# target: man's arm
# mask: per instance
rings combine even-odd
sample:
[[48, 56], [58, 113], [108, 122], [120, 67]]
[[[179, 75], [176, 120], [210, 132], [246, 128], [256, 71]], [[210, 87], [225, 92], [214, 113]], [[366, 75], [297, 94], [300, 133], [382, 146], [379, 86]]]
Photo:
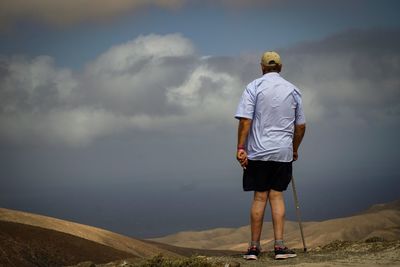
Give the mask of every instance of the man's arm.
[[298, 149], [301, 143], [305, 133], [306, 128], [306, 124], [298, 124], [300, 125], [295, 125], [295, 127], [293, 139], [293, 161], [296, 161], [298, 158]]
[[238, 128], [238, 132], [237, 153], [237, 159], [243, 168], [246, 168], [248, 162], [247, 161], [247, 153], [245, 149], [245, 146], [246, 142], [250, 129], [252, 121], [251, 119], [244, 118], [240, 118]]

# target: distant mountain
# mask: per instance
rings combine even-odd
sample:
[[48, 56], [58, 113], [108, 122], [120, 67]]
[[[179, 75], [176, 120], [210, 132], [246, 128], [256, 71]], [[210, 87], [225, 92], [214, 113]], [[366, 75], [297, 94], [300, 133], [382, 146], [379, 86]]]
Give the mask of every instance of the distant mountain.
[[[327, 244], [335, 240], [354, 241], [365, 240], [372, 237], [380, 237], [389, 240], [400, 240], [400, 200], [390, 203], [374, 205], [364, 212], [350, 217], [328, 220], [320, 222], [305, 222], [303, 225], [307, 246], [311, 248]], [[154, 241], [160, 242], [176, 246], [187, 247], [202, 249], [219, 249], [243, 251], [247, 248], [250, 234], [250, 226], [244, 226], [239, 228], [220, 228], [203, 231], [189, 231], [152, 239]], [[285, 239], [287, 244], [292, 247], [301, 248], [302, 245], [300, 233], [297, 222], [287, 221], [285, 225]], [[265, 222], [263, 228], [262, 243], [265, 247], [272, 246], [273, 239], [272, 222]]]

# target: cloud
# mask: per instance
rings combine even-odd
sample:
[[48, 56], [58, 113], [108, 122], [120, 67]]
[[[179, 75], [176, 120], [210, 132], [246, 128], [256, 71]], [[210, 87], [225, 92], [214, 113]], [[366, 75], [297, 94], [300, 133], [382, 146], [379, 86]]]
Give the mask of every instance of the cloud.
[[185, 78], [198, 64], [194, 46], [189, 40], [177, 34], [172, 34], [163, 36], [155, 35], [141, 36], [129, 42], [111, 48], [100, 56], [86, 68], [83, 80], [85, 84], [86, 101], [91, 102], [96, 105], [127, 115], [150, 114], [154, 115], [172, 112], [178, 112], [177, 107], [167, 105], [165, 91], [166, 87], [175, 86], [181, 83]]
[[46, 23], [50, 25], [65, 26], [75, 24], [86, 21], [92, 21], [108, 19], [139, 9], [147, 7], [156, 6], [166, 8], [178, 8], [183, 2], [183, 0], [115, 0], [111, 1], [105, 0], [72, 0], [64, 1], [42, 0], [32, 0], [28, 1], [20, 0], [4, 0], [0, 2], [0, 24], [2, 29], [20, 20], [33, 20]]
[[73, 91], [76, 86], [78, 81], [72, 77], [72, 72], [68, 69], [57, 69], [54, 64], [54, 60], [50, 57], [46, 56], [40, 56], [32, 60], [28, 60], [22, 57], [12, 57], [9, 59], [4, 58], [0, 60], [1, 71], [0, 72], [1, 91], [0, 108], [2, 112], [12, 112], [22, 110], [33, 112], [41, 111], [45, 111], [53, 107], [60, 107], [72, 102], [73, 95]]
[[42, 56], [32, 59], [20, 57], [3, 58], [1, 62], [0, 95], [1, 102], [0, 123], [0, 134], [3, 138], [17, 142], [27, 140], [74, 145], [86, 144], [97, 138], [120, 133], [129, 130], [155, 131], [159, 132], [174, 131], [178, 125], [186, 125], [189, 130], [195, 123], [203, 121], [202, 127], [213, 124], [217, 120], [225, 120], [234, 110], [234, 106], [242, 85], [240, 79], [234, 74], [211, 68], [209, 59], [198, 56], [192, 43], [187, 39], [178, 34], [156, 35], [141, 36], [129, 42], [112, 47], [92, 62], [88, 63], [82, 74], [74, 74], [72, 70], [56, 68], [52, 57]]
[[[400, 81], [398, 74], [400, 70], [400, 45], [399, 30], [375, 29], [377, 30], [354, 30], [337, 34], [320, 41], [307, 43], [282, 51], [285, 58], [286, 75], [303, 89], [304, 97], [311, 118], [328, 120], [335, 119], [355, 118], [366, 123], [376, 122], [385, 118], [395, 121], [399, 119]], [[390, 42], [384, 42], [380, 40], [390, 40]]]
[[[233, 128], [235, 122], [232, 117], [244, 85], [259, 75], [256, 61], [257, 55], [244, 58], [214, 57], [205, 57], [198, 55], [192, 42], [179, 34], [140, 36], [126, 43], [113, 46], [87, 65], [81, 73], [76, 73], [72, 70], [57, 67], [52, 57], [42, 56], [31, 59], [20, 57], [4, 57], [0, 59], [0, 138], [4, 140], [80, 145], [87, 144], [100, 138], [128, 132], [142, 131], [162, 134], [170, 132], [196, 132], [217, 127]], [[301, 45], [280, 51], [284, 62], [284, 76], [301, 88], [308, 123], [329, 123], [332, 127], [341, 125], [367, 127], [371, 125], [398, 125], [400, 112], [400, 80], [398, 76], [400, 69], [400, 40], [398, 31], [357, 31], [338, 34], [327, 39]], [[379, 40], [388, 39], [392, 41], [379, 46]]]
[[[45, 0], [31, 0], [27, 1], [21, 0], [2, 0], [0, 3], [0, 30], [7, 30], [12, 29], [12, 25], [21, 21], [33, 21], [56, 27], [62, 27], [80, 24], [86, 22], [95, 22], [111, 20], [118, 17], [123, 16], [130, 15], [134, 12], [139, 12], [147, 8], [156, 7], [175, 10], [185, 5], [208, 5], [214, 7], [218, 6], [232, 10], [233, 9], [239, 11], [245, 8], [262, 8], [280, 5], [292, 4], [292, 2], [285, 0], [227, 0], [199, 1], [199, 3], [194, 3], [194, 1], [182, 0], [115, 0], [111, 1], [107, 0], [65, 0], [61, 1]], [[316, 1], [312, 1], [314, 5], [319, 3]]]

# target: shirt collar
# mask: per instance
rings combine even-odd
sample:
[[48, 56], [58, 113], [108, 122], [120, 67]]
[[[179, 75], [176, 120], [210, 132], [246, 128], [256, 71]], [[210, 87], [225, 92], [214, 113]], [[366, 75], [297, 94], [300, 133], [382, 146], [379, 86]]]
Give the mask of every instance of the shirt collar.
[[263, 77], [280, 77], [280, 74], [277, 72], [271, 72], [264, 74]]

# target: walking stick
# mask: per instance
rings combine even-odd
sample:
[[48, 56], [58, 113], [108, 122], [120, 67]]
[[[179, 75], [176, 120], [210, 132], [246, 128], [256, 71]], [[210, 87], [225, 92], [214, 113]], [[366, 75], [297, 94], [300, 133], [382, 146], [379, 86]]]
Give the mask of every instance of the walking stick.
[[294, 178], [292, 175], [292, 186], [294, 198], [296, 210], [296, 213], [300, 229], [303, 246], [304, 252], [307, 252], [307, 249], [304, 236], [302, 224], [301, 219], [301, 217], [299, 203], [297, 195], [297, 193]]

